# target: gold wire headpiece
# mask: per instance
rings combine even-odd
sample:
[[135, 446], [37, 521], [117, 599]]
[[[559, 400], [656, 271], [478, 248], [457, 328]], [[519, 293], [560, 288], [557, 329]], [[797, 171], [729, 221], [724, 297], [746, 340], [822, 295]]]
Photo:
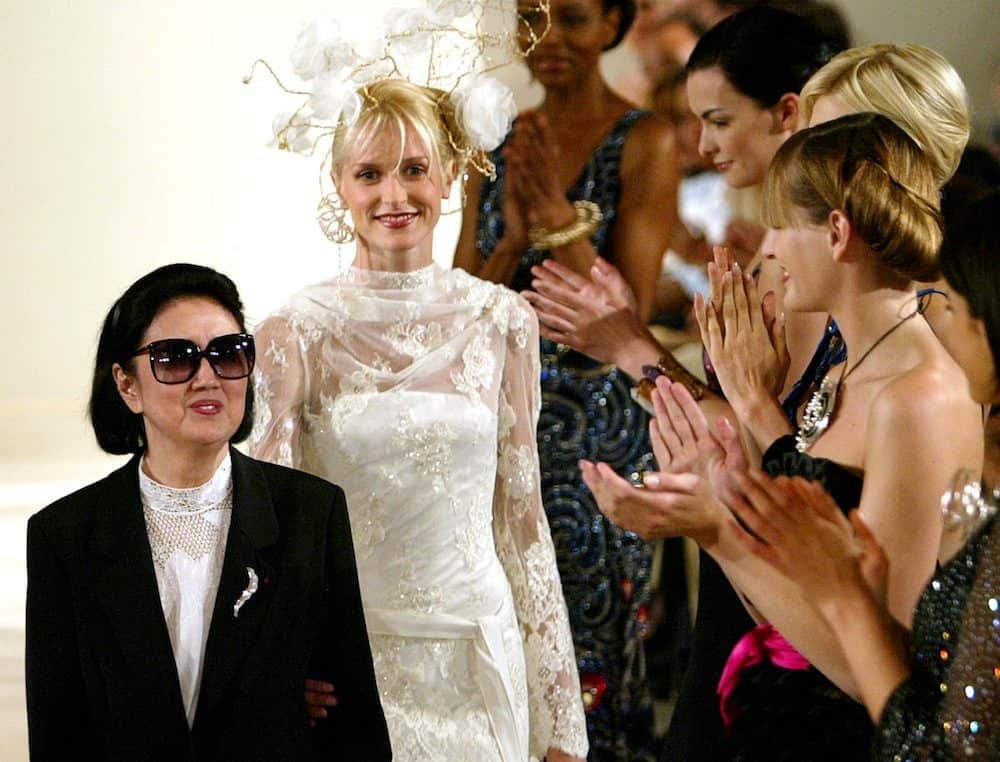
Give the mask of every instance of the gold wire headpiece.
[[383, 18], [381, 34], [356, 36], [345, 34], [339, 21], [330, 15], [315, 19], [301, 31], [291, 56], [293, 71], [307, 85], [302, 89], [287, 88], [267, 61], [258, 58], [243, 83], [251, 83], [258, 66], [263, 66], [283, 91], [303, 99], [294, 112], [277, 115], [273, 125], [275, 147], [312, 156], [327, 142], [320, 164], [321, 195], [325, 197], [324, 178], [338, 126], [351, 125], [371, 102], [370, 85], [384, 79], [402, 79], [438, 92], [439, 110], [446, 98], [460, 134], [442, 118], [444, 130], [460, 162], [470, 164], [482, 173], [494, 177], [496, 172], [489, 155], [503, 140], [516, 113], [511, 90], [487, 74], [532, 51], [549, 29], [549, 0], [429, 0], [422, 6], [390, 9]]

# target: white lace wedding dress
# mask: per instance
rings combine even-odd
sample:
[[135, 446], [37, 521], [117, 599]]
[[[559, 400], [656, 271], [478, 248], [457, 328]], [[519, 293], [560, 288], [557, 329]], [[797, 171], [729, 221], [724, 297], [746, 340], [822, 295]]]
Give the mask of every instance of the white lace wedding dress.
[[522, 761], [541, 758], [550, 746], [585, 757], [587, 740], [574, 653], [549, 530], [540, 501], [535, 429], [539, 408], [538, 325], [528, 305], [512, 291], [433, 264], [410, 274], [351, 270], [341, 278], [304, 289], [258, 329], [257, 420], [251, 442], [254, 456], [305, 469], [341, 485], [346, 490], [366, 618], [381, 696], [396, 760]]

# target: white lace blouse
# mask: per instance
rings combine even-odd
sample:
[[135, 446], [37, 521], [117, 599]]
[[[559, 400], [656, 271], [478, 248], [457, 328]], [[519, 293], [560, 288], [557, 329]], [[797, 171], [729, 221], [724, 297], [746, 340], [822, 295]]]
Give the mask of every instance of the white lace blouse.
[[400, 759], [522, 762], [541, 758], [550, 746], [585, 757], [587, 740], [574, 651], [549, 528], [541, 502], [535, 430], [540, 404], [537, 320], [525, 301], [512, 291], [433, 264], [410, 274], [352, 270], [339, 279], [306, 288], [258, 329], [257, 419], [250, 446], [256, 457], [306, 469], [341, 485], [346, 493], [375, 668], [394, 752]]
[[163, 485], [146, 476], [141, 464], [139, 470], [141, 499], [159, 593], [173, 651], [189, 727], [193, 724], [203, 669], [204, 654], [223, 563], [227, 535], [232, 515], [232, 484], [231, 461], [228, 452], [212, 478], [200, 487], [179, 489]]

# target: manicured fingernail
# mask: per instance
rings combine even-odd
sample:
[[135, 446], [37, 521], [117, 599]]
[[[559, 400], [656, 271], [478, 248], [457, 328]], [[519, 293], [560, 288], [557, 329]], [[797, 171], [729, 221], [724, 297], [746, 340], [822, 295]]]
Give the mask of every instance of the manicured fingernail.
[[643, 477], [643, 482], [647, 487], [654, 488], [659, 487], [660, 483], [660, 478], [658, 474], [654, 473], [646, 473]]

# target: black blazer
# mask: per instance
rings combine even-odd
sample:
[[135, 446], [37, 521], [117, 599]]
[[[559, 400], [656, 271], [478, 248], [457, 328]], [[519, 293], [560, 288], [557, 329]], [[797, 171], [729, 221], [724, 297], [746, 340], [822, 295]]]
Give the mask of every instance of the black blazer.
[[[26, 628], [26, 683], [31, 760], [171, 760], [391, 760], [387, 729], [377, 691], [362, 609], [345, 500], [340, 488], [308, 474], [251, 459], [232, 449], [233, 507], [222, 572], [206, 647], [202, 679], [193, 728], [188, 728], [171, 646], [162, 611], [140, 500], [137, 457], [105, 478], [39, 511], [28, 523], [28, 586]], [[307, 675], [334, 682], [339, 704], [314, 730], [305, 726], [303, 681]], [[248, 565], [259, 575], [259, 589], [234, 617], [233, 604], [248, 584]]]

